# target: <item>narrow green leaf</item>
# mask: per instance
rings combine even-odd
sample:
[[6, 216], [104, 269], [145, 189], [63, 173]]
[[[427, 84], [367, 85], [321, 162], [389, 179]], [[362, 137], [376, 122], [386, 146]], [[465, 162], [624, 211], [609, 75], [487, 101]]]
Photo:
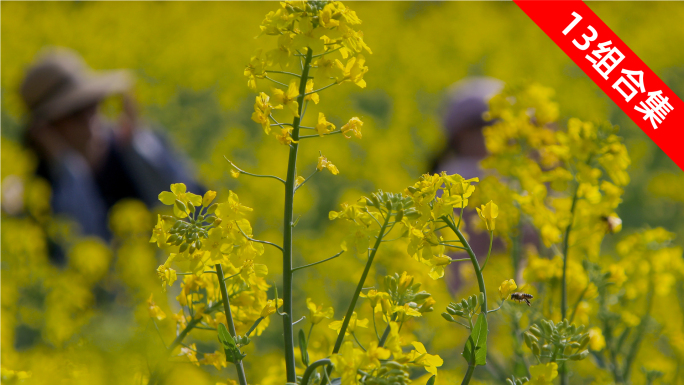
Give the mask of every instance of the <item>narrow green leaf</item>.
[[464, 347], [463, 356], [469, 364], [473, 363], [476, 365], [486, 365], [487, 343], [487, 338], [488, 328], [486, 316], [480, 314]]
[[219, 340], [222, 344], [226, 355], [226, 360], [232, 363], [234, 363], [242, 359], [242, 355], [234, 339], [230, 334], [224, 324], [219, 323], [218, 328], [218, 336]]
[[308, 367], [309, 365], [309, 358], [307, 348], [307, 343], [305, 334], [302, 328], [299, 331], [299, 345], [301, 353], [301, 358], [304, 365]]
[[434, 375], [430, 377], [427, 382], [426, 385], [434, 385], [436, 379], [436, 375], [435, 377]]

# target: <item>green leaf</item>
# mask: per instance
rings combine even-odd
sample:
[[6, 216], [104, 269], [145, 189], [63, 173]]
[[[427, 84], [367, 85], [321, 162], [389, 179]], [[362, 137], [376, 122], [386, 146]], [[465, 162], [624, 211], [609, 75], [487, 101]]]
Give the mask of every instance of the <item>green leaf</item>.
[[307, 348], [307, 343], [305, 334], [302, 328], [299, 331], [299, 345], [301, 353], [301, 358], [304, 365], [308, 367], [309, 365], [309, 358]]
[[473, 363], [476, 365], [486, 365], [487, 344], [487, 338], [488, 328], [486, 316], [480, 314], [464, 347], [463, 356], [469, 364]]
[[243, 356], [240, 351], [234, 339], [230, 334], [224, 324], [219, 323], [218, 328], [218, 336], [219, 340], [222, 344], [226, 355], [226, 360], [232, 363], [234, 363], [242, 359]]
[[434, 385], [436, 379], [436, 375], [435, 377], [434, 375], [430, 377], [427, 382], [426, 385]]

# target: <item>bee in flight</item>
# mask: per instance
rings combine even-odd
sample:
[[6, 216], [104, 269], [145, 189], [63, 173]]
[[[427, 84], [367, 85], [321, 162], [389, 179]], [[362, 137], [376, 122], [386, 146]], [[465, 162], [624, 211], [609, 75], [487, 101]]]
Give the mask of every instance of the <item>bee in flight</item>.
[[510, 295], [511, 300], [514, 300], [519, 302], [523, 302], [524, 301], [528, 306], [532, 306], [530, 301], [533, 297], [531, 294], [516, 292]]

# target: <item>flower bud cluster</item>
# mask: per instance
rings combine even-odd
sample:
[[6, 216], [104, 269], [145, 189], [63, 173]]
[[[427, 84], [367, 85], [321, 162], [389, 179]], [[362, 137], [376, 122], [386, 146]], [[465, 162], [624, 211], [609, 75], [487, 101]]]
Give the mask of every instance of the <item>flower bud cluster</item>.
[[430, 293], [420, 289], [421, 283], [414, 283], [413, 277], [404, 272], [401, 276], [397, 273], [385, 276], [385, 286], [391, 301], [395, 306], [402, 306], [407, 305], [412, 309], [422, 313], [434, 311], [432, 306], [435, 302]]
[[539, 358], [544, 357], [555, 357], [556, 361], [564, 359], [576, 361], [582, 360], [589, 355], [588, 347], [590, 340], [590, 333], [584, 333], [584, 325], [577, 327], [573, 324], [570, 324], [567, 319], [555, 324], [551, 321], [544, 319], [537, 325], [531, 326], [529, 330], [522, 335], [526, 346], [531, 350], [533, 354]]
[[410, 383], [409, 374], [409, 367], [395, 361], [384, 361], [380, 368], [379, 368], [363, 378], [361, 382], [366, 385], [405, 385]]
[[469, 321], [478, 310], [481, 305], [484, 301], [484, 293], [478, 293], [478, 294], [469, 296], [467, 299], [465, 298], [458, 303], [452, 302], [447, 306], [447, 311], [441, 314], [444, 319], [450, 322], [457, 322], [454, 316], [461, 317]]

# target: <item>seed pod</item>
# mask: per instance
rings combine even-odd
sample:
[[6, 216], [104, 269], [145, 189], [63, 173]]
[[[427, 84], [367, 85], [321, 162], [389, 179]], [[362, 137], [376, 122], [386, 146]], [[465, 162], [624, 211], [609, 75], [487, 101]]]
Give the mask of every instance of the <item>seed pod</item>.
[[214, 214], [218, 207], [219, 206], [215, 203], [211, 205], [207, 208], [207, 214]]
[[530, 327], [529, 331], [534, 335], [537, 337], [541, 338], [542, 337], [542, 333], [540, 329], [535, 325], [534, 325]]
[[400, 211], [399, 209], [395, 216], [395, 221], [400, 222], [403, 218], [404, 214], [404, 210], [402, 208]]
[[587, 334], [585, 334], [580, 340], [578, 349], [583, 349], [589, 344], [590, 340], [590, 336]]
[[406, 370], [407, 368], [406, 366], [395, 361], [387, 361], [389, 362], [385, 362], [383, 366], [388, 368], [391, 369]]
[[574, 350], [571, 345], [566, 345], [563, 351], [563, 355], [568, 355]]
[[523, 336], [524, 342], [527, 347], [531, 349], [532, 341], [530, 338], [531, 333], [525, 332], [527, 333], [523, 333]]
[[532, 343], [531, 350], [534, 355], [539, 356], [541, 353], [541, 351], [538, 344], [536, 343]]
[[182, 202], [180, 200], [176, 199], [175, 202], [176, 207], [181, 211], [187, 213], [187, 209], [186, 205]]
[[581, 352], [576, 354], [571, 355], [568, 359], [575, 361], [583, 360], [585, 358], [589, 355], [589, 351], [587, 350], [585, 350]]
[[431, 297], [431, 294], [424, 291], [422, 292], [420, 292], [414, 295], [414, 301], [419, 302]]

